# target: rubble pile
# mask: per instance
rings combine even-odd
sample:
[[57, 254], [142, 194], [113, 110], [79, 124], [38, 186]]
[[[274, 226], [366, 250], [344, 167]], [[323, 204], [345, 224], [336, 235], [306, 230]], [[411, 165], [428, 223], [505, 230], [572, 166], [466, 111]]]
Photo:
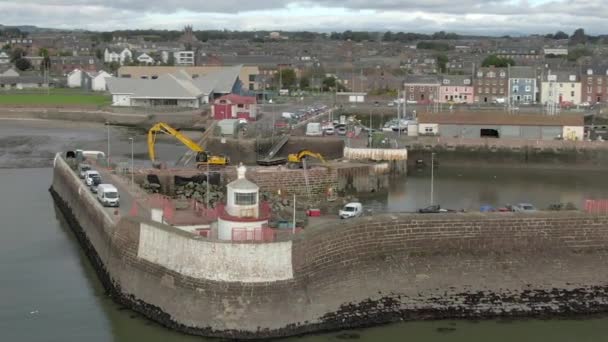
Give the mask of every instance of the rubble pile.
[[148, 193], [151, 194], [155, 194], [160, 193], [161, 185], [157, 183], [150, 183], [146, 178], [143, 183], [141, 187]]
[[[175, 198], [181, 200], [190, 199], [194, 199], [201, 203], [205, 203], [207, 199], [206, 195], [207, 193], [207, 182], [197, 183], [192, 181], [181, 185], [176, 185], [175, 190]], [[215, 207], [219, 203], [223, 203], [226, 191], [225, 186], [221, 186], [217, 185], [209, 184], [209, 201], [211, 207]]]

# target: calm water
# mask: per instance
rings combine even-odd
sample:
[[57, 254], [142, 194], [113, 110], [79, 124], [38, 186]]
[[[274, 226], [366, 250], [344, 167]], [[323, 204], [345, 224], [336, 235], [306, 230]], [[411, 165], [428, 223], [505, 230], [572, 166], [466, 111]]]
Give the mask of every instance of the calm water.
[[[52, 174], [52, 169], [0, 169], [0, 182], [4, 194], [0, 198], [0, 261], [0, 341], [199, 341], [204, 339], [173, 333], [115, 304], [106, 297], [92, 269], [71, 233], [55, 210], [48, 190]], [[608, 341], [608, 318], [589, 318], [578, 320], [451, 322], [447, 321], [406, 323], [361, 330], [292, 339], [299, 341], [335, 341], [353, 337], [368, 341]], [[551, 173], [542, 177], [537, 171], [474, 171], [440, 169], [437, 175], [437, 202], [452, 207], [476, 207], [479, 203], [528, 201], [542, 205], [560, 200], [576, 201], [588, 195], [600, 196], [606, 192], [606, 181], [599, 181], [601, 173]], [[379, 204], [395, 210], [414, 208], [424, 204], [429, 183], [427, 175], [413, 173], [406, 181], [396, 182], [387, 202], [376, 199]]]

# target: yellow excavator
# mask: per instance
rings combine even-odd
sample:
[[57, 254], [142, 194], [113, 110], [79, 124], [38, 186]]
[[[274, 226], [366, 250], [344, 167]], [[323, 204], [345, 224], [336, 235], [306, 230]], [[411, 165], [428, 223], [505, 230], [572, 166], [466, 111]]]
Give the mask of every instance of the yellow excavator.
[[176, 138], [194, 152], [197, 153], [196, 158], [197, 168], [208, 165], [216, 165], [223, 166], [229, 164], [229, 160], [228, 157], [219, 155], [211, 155], [195, 142], [188, 137], [164, 122], [160, 122], [156, 124], [149, 130], [147, 139], [149, 156], [152, 162], [156, 163], [155, 143], [156, 139], [156, 134], [159, 132], [173, 136]]
[[293, 154], [289, 154], [287, 160], [287, 164], [288, 168], [299, 168], [303, 167], [303, 163], [302, 162], [304, 158], [310, 157], [315, 158], [319, 160], [323, 163], [326, 164], [326, 162], [323, 157], [320, 153], [316, 153], [309, 150], [303, 150], [301, 151]]

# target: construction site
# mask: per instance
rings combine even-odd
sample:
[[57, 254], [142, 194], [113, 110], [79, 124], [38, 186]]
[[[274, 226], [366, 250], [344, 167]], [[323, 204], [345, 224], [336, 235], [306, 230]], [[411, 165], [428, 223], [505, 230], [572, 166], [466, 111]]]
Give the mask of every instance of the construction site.
[[[253, 124], [240, 120], [208, 120], [202, 133], [195, 137], [164, 122], [157, 122], [147, 132], [148, 163], [135, 165], [131, 162], [107, 158], [101, 155], [70, 159], [73, 170], [79, 164], [86, 163], [99, 172], [104, 183], [110, 183], [117, 187], [121, 197], [120, 209], [110, 209], [114, 215], [124, 215], [150, 218], [194, 234], [212, 239], [258, 241], [275, 241], [297, 233], [307, 226], [339, 219], [338, 212], [345, 204], [358, 201], [359, 197], [388, 190], [390, 175], [406, 173], [407, 150], [401, 149], [375, 149], [355, 147], [355, 124], [336, 120], [335, 125], [347, 127], [347, 135], [326, 134], [328, 122], [332, 122], [332, 108], [312, 111], [310, 115], [277, 130], [275, 121], [267, 135], [256, 132], [253, 138], [246, 136], [254, 127], [258, 130], [266, 128], [263, 121]], [[254, 198], [243, 199], [246, 207], [229, 211], [231, 183], [250, 182], [245, 188], [256, 189]], [[176, 156], [173, 160], [159, 158], [156, 149], [157, 140], [173, 139], [183, 145], [185, 153]], [[222, 234], [218, 229], [223, 216], [235, 222], [229, 233]], [[317, 137], [309, 135], [310, 125], [324, 125]], [[372, 215], [370, 210], [361, 214]]]

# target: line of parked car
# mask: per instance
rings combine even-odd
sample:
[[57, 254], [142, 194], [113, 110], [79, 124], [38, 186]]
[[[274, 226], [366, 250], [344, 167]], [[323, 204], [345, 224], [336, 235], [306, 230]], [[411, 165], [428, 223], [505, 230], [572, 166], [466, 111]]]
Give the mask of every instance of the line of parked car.
[[80, 178], [84, 180], [85, 184], [88, 186], [92, 193], [96, 194], [97, 200], [105, 207], [119, 207], [120, 203], [120, 197], [117, 189], [114, 185], [102, 183], [101, 174], [96, 170], [92, 169], [92, 165], [85, 163], [80, 163], [78, 166], [78, 174]]

